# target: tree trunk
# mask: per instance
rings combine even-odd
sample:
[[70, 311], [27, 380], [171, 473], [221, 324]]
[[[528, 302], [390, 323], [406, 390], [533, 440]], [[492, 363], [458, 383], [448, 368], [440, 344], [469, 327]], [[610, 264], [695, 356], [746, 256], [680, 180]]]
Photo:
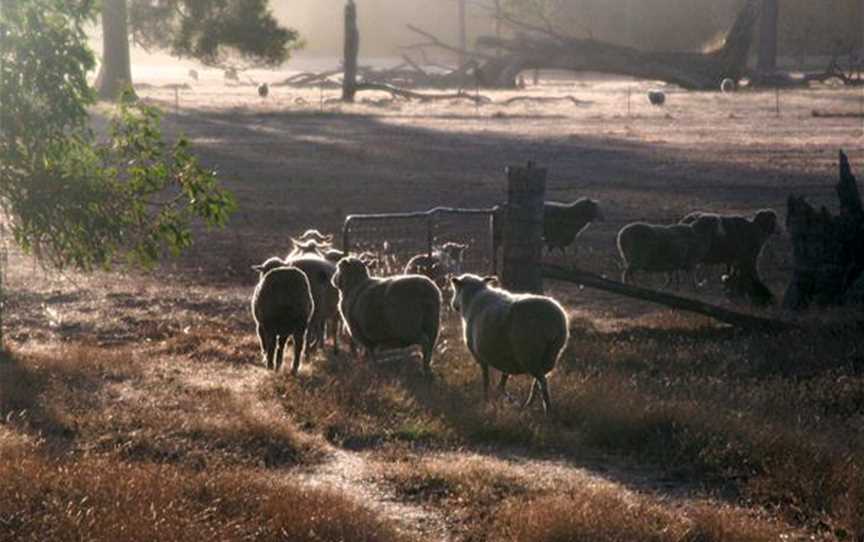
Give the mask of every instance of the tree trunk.
[[824, 206], [818, 211], [805, 201], [803, 197], [789, 196], [787, 204], [787, 228], [793, 242], [794, 258], [794, 272], [784, 298], [784, 309], [801, 310], [813, 304], [822, 306], [852, 304], [860, 299], [860, 287], [864, 273], [864, 211], [857, 183], [845, 154], [840, 151], [840, 180], [836, 186], [841, 212], [835, 217]]
[[95, 85], [100, 98], [108, 100], [116, 100], [125, 90], [130, 89], [132, 83], [126, 0], [104, 0], [102, 11], [102, 24], [103, 42], [102, 61]]
[[458, 0], [458, 39], [460, 52], [458, 61], [460, 66], [464, 66], [466, 62], [466, 58], [465, 51], [467, 51], [467, 31], [466, 8], [466, 4], [467, 0]]
[[357, 9], [354, 0], [348, 0], [345, 9], [344, 15], [345, 19], [344, 26], [344, 68], [342, 100], [346, 102], [353, 102], [357, 89], [357, 72], [359, 49], [359, 32], [357, 24]]
[[758, 70], [764, 73], [770, 73], [776, 71], [777, 63], [778, 28], [779, 10], [778, 0], [763, 0], [760, 21], [760, 42], [758, 54]]
[[535, 168], [532, 161], [525, 167], [508, 167], [508, 202], [504, 213], [502, 285], [508, 290], [520, 292], [543, 293], [541, 267], [544, 206], [547, 169]]
[[501, 48], [508, 53], [500, 58], [488, 58], [476, 71], [482, 85], [491, 87], [514, 88], [520, 72], [530, 69], [554, 69], [570, 71], [590, 71], [632, 76], [644, 79], [660, 80], [694, 90], [719, 90], [721, 82], [727, 78], [738, 80], [746, 74], [746, 63], [752, 43], [755, 25], [759, 15], [759, 0], [748, 0], [728, 33], [723, 48], [707, 53], [677, 52], [649, 52], [592, 39], [574, 39], [536, 30], [531, 34], [523, 34], [509, 40], [499, 40], [492, 37], [484, 37], [477, 41], [484, 46]]

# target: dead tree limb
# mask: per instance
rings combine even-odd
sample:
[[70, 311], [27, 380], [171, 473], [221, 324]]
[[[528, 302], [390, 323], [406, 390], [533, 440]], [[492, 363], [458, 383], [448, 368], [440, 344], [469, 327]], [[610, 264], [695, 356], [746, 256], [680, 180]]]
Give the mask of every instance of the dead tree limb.
[[700, 314], [730, 325], [745, 329], [764, 332], [778, 332], [793, 328], [791, 324], [781, 321], [738, 312], [700, 301], [617, 282], [583, 270], [565, 268], [557, 265], [543, 263], [542, 268], [543, 276], [550, 279], [573, 283], [618, 294], [627, 297], [655, 303], [675, 309]]
[[570, 95], [565, 96], [518, 96], [512, 97], [503, 101], [503, 105], [508, 106], [520, 102], [528, 102], [549, 103], [561, 101], [570, 101], [576, 106], [585, 106], [590, 105], [591, 102], [580, 100]]
[[386, 84], [381, 83], [363, 82], [356, 85], [356, 91], [362, 91], [366, 90], [387, 92], [393, 95], [407, 99], [415, 99], [424, 102], [442, 100], [468, 100], [478, 104], [483, 103], [492, 103], [491, 99], [483, 95], [471, 94], [460, 91], [455, 93], [443, 94], [432, 94], [416, 92]]

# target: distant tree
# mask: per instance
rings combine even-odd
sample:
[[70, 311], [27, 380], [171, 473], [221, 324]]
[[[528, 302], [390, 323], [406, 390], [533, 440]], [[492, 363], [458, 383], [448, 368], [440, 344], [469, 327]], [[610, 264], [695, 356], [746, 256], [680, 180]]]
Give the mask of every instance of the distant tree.
[[101, 18], [103, 33], [103, 60], [96, 86], [100, 97], [107, 99], [115, 98], [132, 83], [129, 56], [129, 39], [146, 48], [167, 50], [177, 57], [195, 59], [207, 65], [224, 66], [230, 62], [238, 62], [244, 66], [275, 66], [286, 60], [291, 50], [301, 44], [298, 33], [294, 30], [280, 26], [270, 11], [268, 0], [103, 0]]
[[123, 101], [110, 121], [107, 133], [98, 141], [91, 129], [88, 109], [95, 100], [86, 78], [95, 63], [83, 26], [94, 17], [90, 1], [29, 0], [0, 3], [0, 205], [0, 213], [4, 216], [17, 244], [47, 264], [89, 270], [118, 263], [151, 264], [167, 252], [176, 253], [192, 244], [190, 226], [195, 219], [214, 227], [224, 225], [235, 204], [232, 196], [218, 185], [214, 172], [201, 166], [184, 139], [170, 145], [161, 139], [158, 112], [141, 104]]
[[777, 65], [779, 7], [778, 0], [763, 0], [760, 25], [760, 33], [758, 55], [758, 69], [764, 72], [770, 72], [775, 70]]

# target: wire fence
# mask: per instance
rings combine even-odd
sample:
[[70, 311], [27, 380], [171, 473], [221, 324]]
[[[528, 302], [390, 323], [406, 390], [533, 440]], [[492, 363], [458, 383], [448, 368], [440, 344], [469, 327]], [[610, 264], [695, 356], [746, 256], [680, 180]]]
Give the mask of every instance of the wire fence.
[[378, 258], [382, 273], [387, 275], [401, 273], [411, 258], [417, 255], [429, 255], [446, 243], [453, 242], [467, 245], [464, 255], [462, 271], [481, 274], [494, 272], [496, 265], [496, 249], [493, 237], [493, 224], [495, 208], [472, 209], [440, 207], [422, 212], [351, 215], [345, 219], [342, 235], [343, 250], [355, 253], [369, 252]]

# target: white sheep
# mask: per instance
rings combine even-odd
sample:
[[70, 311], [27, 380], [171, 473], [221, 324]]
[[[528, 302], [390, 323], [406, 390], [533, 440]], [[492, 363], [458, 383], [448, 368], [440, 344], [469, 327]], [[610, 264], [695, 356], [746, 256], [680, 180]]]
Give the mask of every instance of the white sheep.
[[668, 274], [667, 285], [671, 282], [671, 272], [684, 271], [689, 274], [695, 290], [696, 285], [693, 270], [707, 252], [714, 237], [723, 233], [720, 221], [716, 219], [698, 220], [692, 224], [656, 225], [644, 223], [632, 223], [621, 229], [617, 238], [618, 249], [623, 262], [622, 282], [629, 283], [637, 271], [656, 272], [664, 272]]
[[561, 306], [552, 298], [528, 294], [514, 294], [492, 286], [495, 278], [467, 274], [452, 279], [454, 290], [452, 308], [461, 314], [464, 341], [482, 370], [484, 396], [488, 401], [489, 373], [490, 366], [502, 372], [499, 388], [504, 394], [508, 376], [527, 374], [534, 378], [528, 399], [523, 403], [523, 408], [531, 404], [538, 388], [542, 395], [545, 413], [551, 413], [552, 407], [548, 389], [547, 376], [554, 368], [569, 338], [569, 327], [567, 315]]
[[371, 277], [365, 264], [359, 258], [349, 257], [340, 261], [332, 283], [339, 291], [339, 311], [352, 339], [365, 348], [370, 357], [374, 362], [376, 349], [393, 348], [403, 348], [417, 345], [422, 349], [423, 369], [431, 377], [432, 354], [438, 338], [440, 323], [441, 293], [435, 284], [425, 276], [415, 275], [405, 275], [386, 278]]
[[282, 365], [284, 348], [288, 339], [292, 338], [294, 346], [294, 355], [292, 373], [297, 373], [304, 348], [306, 332], [314, 310], [314, 303], [306, 275], [298, 269], [285, 266], [284, 262], [277, 258], [272, 258], [261, 264], [252, 267], [259, 272], [259, 281], [251, 298], [251, 307], [262, 354], [268, 369], [279, 370]]

